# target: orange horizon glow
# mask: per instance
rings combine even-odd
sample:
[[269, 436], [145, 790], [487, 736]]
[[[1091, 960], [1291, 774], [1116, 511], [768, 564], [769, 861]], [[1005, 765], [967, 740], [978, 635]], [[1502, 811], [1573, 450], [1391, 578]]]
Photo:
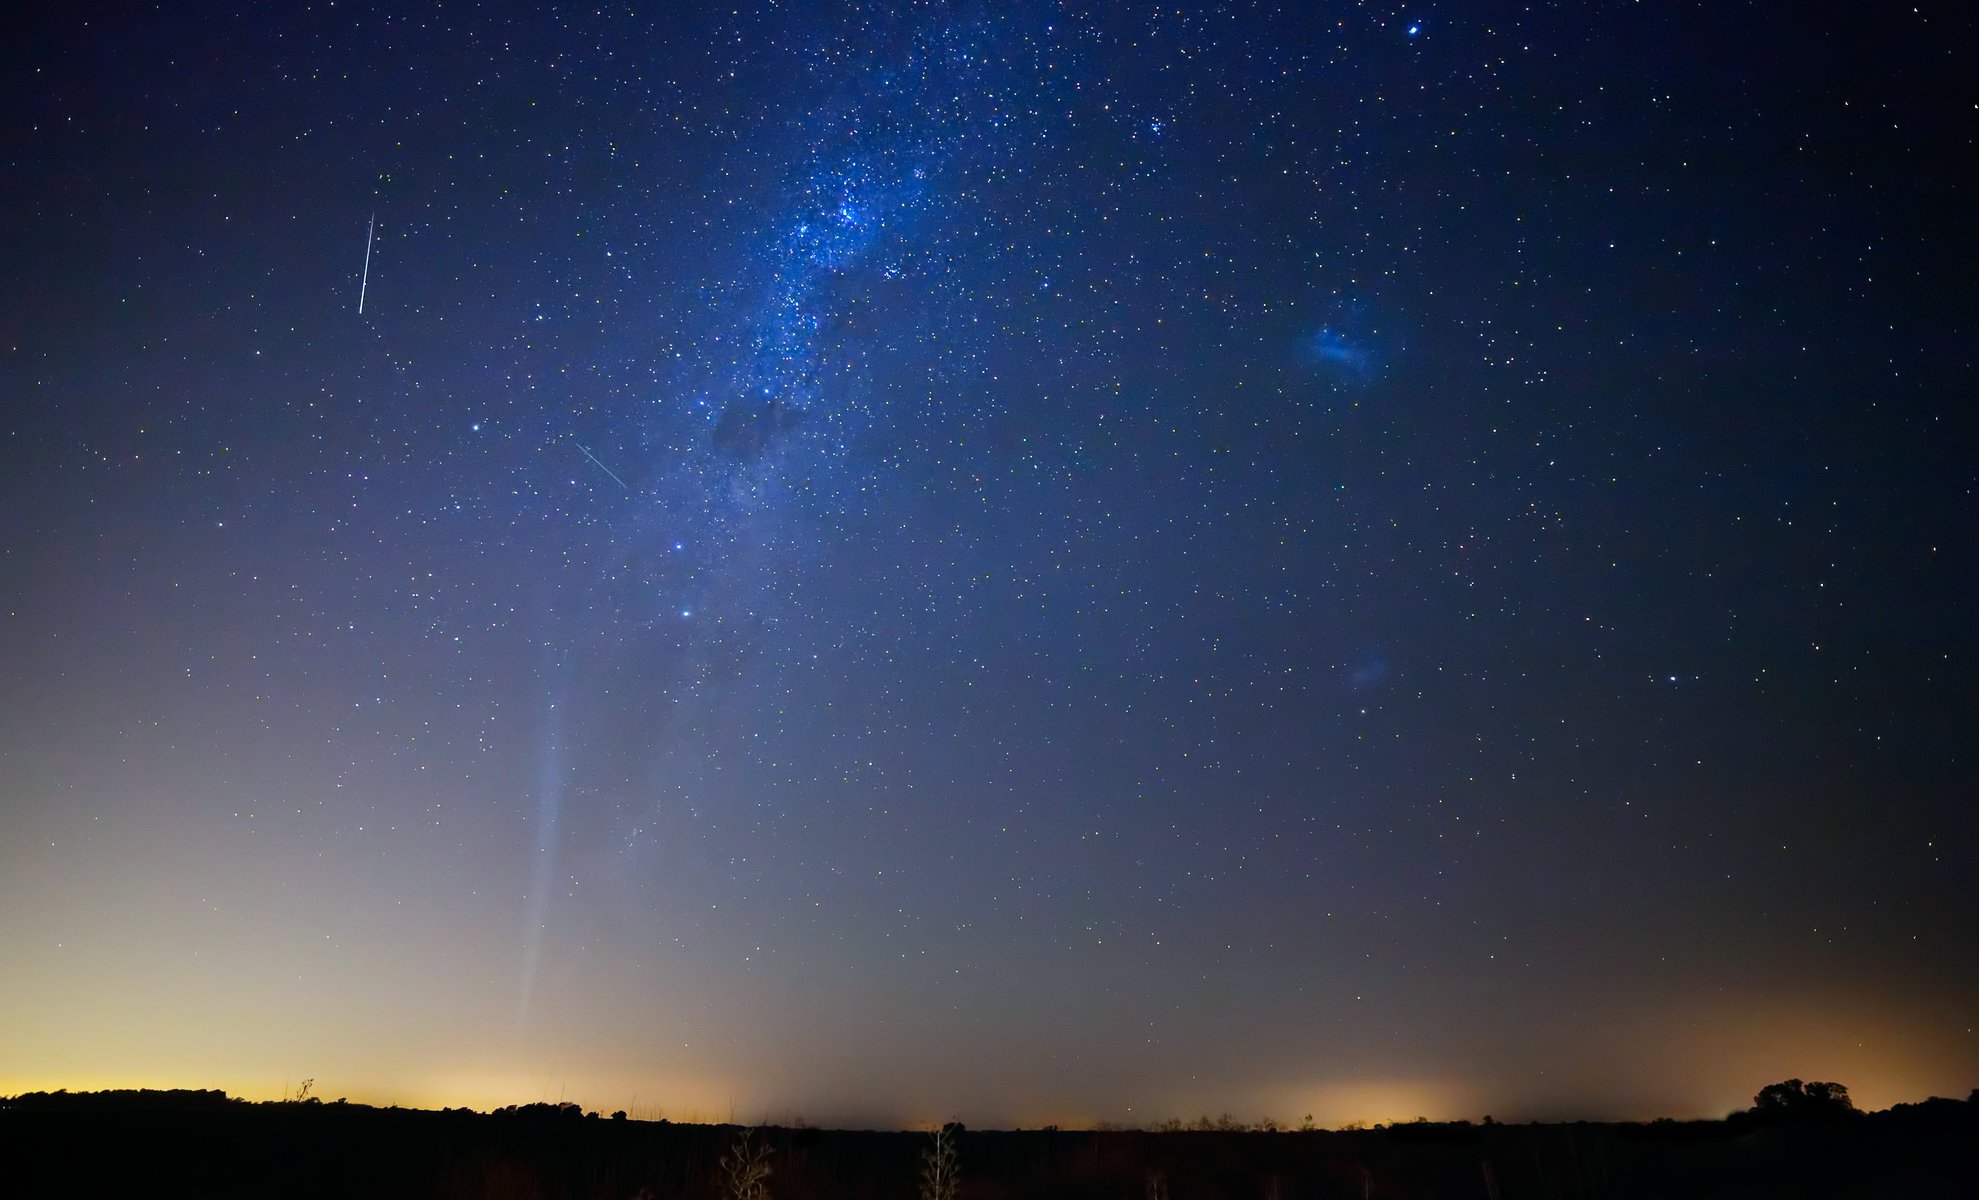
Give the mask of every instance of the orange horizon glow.
[[[1101, 1126], [1151, 1131], [1174, 1119], [1189, 1124], [1226, 1115], [1247, 1128], [1271, 1118], [1281, 1131], [1297, 1131], [1308, 1114], [1319, 1131], [1406, 1124], [1423, 1118], [1432, 1122], [1479, 1121], [1487, 1114], [1502, 1124], [1579, 1121], [1648, 1122], [1659, 1118], [1716, 1120], [1751, 1106], [1751, 1096], [1720, 1105], [1705, 1101], [1689, 1109], [1580, 1116], [1564, 1112], [1527, 1113], [1505, 1106], [1493, 1107], [1475, 1087], [1454, 1081], [1340, 1082], [1313, 1087], [1301, 1108], [1297, 1090], [1273, 1092], [1274, 1103], [1203, 1108], [1150, 1116], [1133, 1110], [1117, 1115], [1071, 1110], [1029, 1110], [997, 1123], [964, 1122], [976, 1128], [1092, 1130]], [[326, 1104], [340, 1099], [371, 1107], [421, 1110], [464, 1109], [485, 1113], [511, 1106], [569, 1102], [604, 1116], [623, 1109], [634, 1120], [697, 1124], [792, 1125], [920, 1131], [957, 1119], [920, 1113], [894, 1121], [846, 1123], [808, 1119], [793, 1106], [745, 1105], [710, 1098], [721, 1089], [676, 1090], [650, 1086], [627, 1094], [621, 1082], [593, 1087], [580, 1080], [535, 1083], [533, 1093], [520, 1076], [490, 1076], [481, 1080], [463, 1078], [419, 1088], [342, 1087], [311, 1079], [310, 1098]], [[105, 1074], [62, 1078], [0, 1074], [0, 1098], [33, 1093], [141, 1090], [223, 1091], [228, 1097], [252, 1103], [272, 1103], [294, 1098], [305, 1079], [230, 1078], [197, 1082], [171, 1075]], [[1842, 1078], [1858, 1107], [1868, 1113], [1939, 1096], [1964, 1097], [1960, 1089], [1933, 1088], [1888, 1074], [1856, 1084]], [[621, 1091], [624, 1099], [600, 1100], [600, 1092]], [[1818, 1072], [1780, 1078], [1826, 1078]]]

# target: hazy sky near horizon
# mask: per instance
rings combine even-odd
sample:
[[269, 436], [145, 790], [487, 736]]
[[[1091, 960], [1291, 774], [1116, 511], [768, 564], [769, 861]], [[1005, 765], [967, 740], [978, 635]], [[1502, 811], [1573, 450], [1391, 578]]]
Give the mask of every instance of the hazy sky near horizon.
[[1005, 1125], [1214, 1115], [1352, 1118], [1717, 1115], [1781, 1077], [1840, 1079], [1873, 1106], [1979, 1086], [1975, 725], [1979, 573], [1974, 404], [1974, 14], [1958, 6], [1675, 4], [810, 4], [173, 6], [106, 23], [74, 6], [38, 5], [7, 53], [0, 457], [0, 1090], [167, 1085], [477, 1107], [558, 1097], [650, 1115]]

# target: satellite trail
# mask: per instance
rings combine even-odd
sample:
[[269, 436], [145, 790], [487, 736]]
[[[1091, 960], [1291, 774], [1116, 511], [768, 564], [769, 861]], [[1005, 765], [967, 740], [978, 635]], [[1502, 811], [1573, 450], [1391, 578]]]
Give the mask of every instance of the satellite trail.
[[360, 296], [357, 310], [360, 315], [363, 313], [365, 296], [368, 285], [368, 271], [373, 242], [375, 238], [376, 215], [375, 210], [371, 217], [369, 231], [367, 237], [367, 244], [360, 290]]
[[629, 485], [580, 443], [573, 438], [572, 443], [591, 461], [622, 487], [629, 491]]

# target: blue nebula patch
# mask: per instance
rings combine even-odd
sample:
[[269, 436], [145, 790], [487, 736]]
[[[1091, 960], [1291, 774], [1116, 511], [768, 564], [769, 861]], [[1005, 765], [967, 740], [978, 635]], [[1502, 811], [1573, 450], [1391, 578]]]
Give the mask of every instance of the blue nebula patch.
[[1309, 353], [1321, 365], [1363, 383], [1378, 373], [1379, 363], [1374, 351], [1366, 342], [1357, 340], [1342, 330], [1326, 327], [1316, 332], [1309, 341]]
[[1361, 388], [1373, 383], [1385, 372], [1396, 349], [1395, 339], [1375, 321], [1365, 300], [1345, 299], [1334, 304], [1318, 325], [1302, 335], [1298, 352], [1301, 359], [1320, 376], [1337, 388]]

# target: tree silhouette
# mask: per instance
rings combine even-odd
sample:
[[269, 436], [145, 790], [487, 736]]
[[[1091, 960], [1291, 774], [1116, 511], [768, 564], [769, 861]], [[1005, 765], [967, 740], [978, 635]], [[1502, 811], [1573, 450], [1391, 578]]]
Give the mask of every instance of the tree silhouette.
[[1857, 1111], [1845, 1085], [1833, 1082], [1803, 1082], [1797, 1078], [1762, 1087], [1755, 1097], [1753, 1111], [1761, 1115], [1781, 1117], [1831, 1117], [1851, 1114]]

